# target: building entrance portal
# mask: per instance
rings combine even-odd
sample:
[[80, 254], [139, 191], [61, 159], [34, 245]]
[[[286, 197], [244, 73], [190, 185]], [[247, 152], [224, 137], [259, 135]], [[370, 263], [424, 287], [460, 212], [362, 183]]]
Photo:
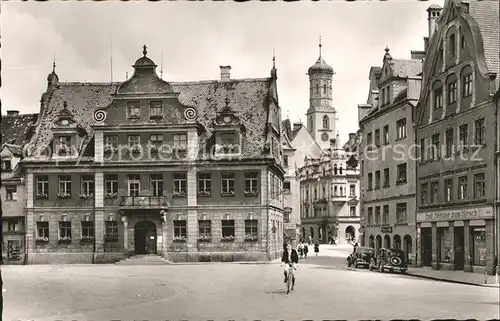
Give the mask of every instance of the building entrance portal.
[[156, 250], [157, 236], [156, 226], [153, 222], [149, 221], [141, 221], [136, 223], [134, 227], [135, 243], [135, 249], [134, 250], [136, 254], [156, 254]]

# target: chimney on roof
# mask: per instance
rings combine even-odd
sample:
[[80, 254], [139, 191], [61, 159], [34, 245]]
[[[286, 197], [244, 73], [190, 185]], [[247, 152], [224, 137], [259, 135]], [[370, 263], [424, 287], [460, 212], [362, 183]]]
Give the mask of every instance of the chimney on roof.
[[442, 9], [440, 6], [436, 5], [432, 5], [427, 9], [428, 15], [428, 24], [429, 34], [429, 38], [431, 38], [436, 28], [436, 22], [438, 19], [440, 15]]
[[19, 115], [19, 111], [15, 110], [8, 110], [7, 112], [7, 116], [17, 116]]
[[296, 130], [302, 127], [302, 123], [298, 122], [299, 123], [293, 123], [293, 130]]
[[220, 66], [221, 74], [221, 81], [229, 81], [230, 79], [230, 74], [231, 66]]

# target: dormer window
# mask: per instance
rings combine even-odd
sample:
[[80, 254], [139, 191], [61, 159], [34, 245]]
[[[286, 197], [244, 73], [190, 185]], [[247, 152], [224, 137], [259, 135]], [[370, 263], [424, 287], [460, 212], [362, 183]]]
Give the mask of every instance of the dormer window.
[[1, 167], [3, 171], [10, 171], [12, 170], [11, 165], [11, 160], [9, 159], [5, 160], [4, 158], [1, 163]]
[[220, 133], [220, 138], [221, 152], [225, 154], [233, 154], [238, 153], [239, 148], [238, 147], [236, 133]]
[[58, 141], [57, 146], [57, 152], [58, 156], [70, 156], [71, 154], [71, 136], [59, 136], [57, 140]]
[[[215, 120], [215, 146], [216, 144], [215, 154], [224, 155], [236, 155], [241, 154], [242, 134], [245, 130], [244, 126], [229, 106], [230, 102], [229, 99], [226, 99], [226, 106], [218, 114]], [[272, 141], [267, 141], [267, 148], [269, 152], [275, 146], [271, 146]], [[277, 143], [278, 147], [279, 143]]]
[[150, 103], [150, 119], [162, 119], [163, 117], [163, 109], [162, 102], [160, 101], [154, 101]]
[[140, 114], [140, 107], [139, 102], [129, 102], [127, 105], [127, 118], [132, 119], [134, 119], [139, 118]]

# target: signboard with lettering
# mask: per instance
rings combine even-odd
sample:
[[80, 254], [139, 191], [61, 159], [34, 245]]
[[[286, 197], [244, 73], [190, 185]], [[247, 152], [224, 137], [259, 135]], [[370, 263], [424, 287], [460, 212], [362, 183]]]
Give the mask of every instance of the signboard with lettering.
[[492, 207], [482, 207], [480, 208], [445, 211], [439, 211], [423, 213], [417, 213], [417, 222], [443, 221], [462, 220], [476, 219], [493, 218], [493, 211]]
[[296, 228], [296, 224], [294, 223], [284, 223], [284, 228], [287, 229], [294, 229]]
[[392, 227], [390, 226], [382, 226], [381, 229], [381, 233], [392, 233]]

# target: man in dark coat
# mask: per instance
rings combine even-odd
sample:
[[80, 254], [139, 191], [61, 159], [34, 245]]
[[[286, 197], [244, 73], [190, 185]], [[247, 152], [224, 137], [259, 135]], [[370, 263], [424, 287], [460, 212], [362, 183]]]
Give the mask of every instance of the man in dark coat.
[[[288, 265], [291, 264], [298, 264], [299, 259], [297, 251], [294, 249], [292, 249], [292, 246], [289, 242], [287, 245], [287, 249], [283, 252], [282, 261], [281, 259], [282, 265], [283, 266], [284, 264], [284, 274], [285, 278], [284, 282], [286, 283], [287, 279], [288, 269]], [[295, 281], [295, 278], [292, 279], [293, 285]]]

